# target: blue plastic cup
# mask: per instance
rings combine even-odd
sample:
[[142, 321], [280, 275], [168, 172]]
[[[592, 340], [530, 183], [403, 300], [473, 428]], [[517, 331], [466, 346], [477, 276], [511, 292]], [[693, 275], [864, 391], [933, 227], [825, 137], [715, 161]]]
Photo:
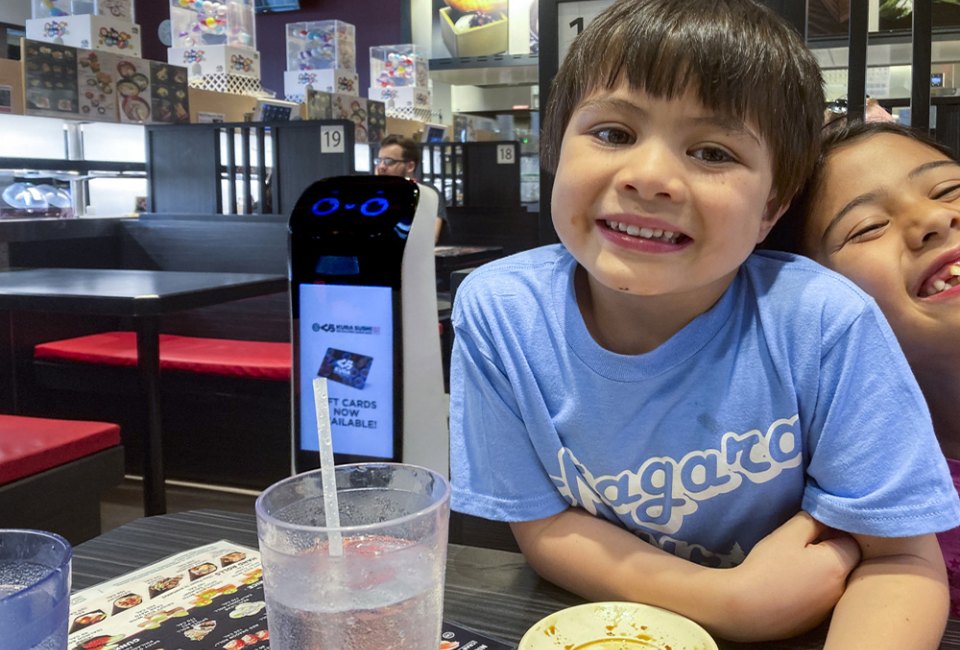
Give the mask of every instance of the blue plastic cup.
[[18, 650], [61, 650], [66, 647], [71, 583], [72, 547], [63, 537], [46, 531], [7, 529], [0, 531], [0, 628], [3, 632], [3, 647]]

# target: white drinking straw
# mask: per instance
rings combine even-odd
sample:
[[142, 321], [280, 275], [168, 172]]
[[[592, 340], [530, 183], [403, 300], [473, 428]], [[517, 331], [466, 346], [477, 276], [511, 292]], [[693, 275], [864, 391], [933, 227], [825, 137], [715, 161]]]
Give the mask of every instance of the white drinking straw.
[[329, 530], [328, 538], [330, 555], [340, 557], [343, 553], [342, 537], [339, 529], [340, 525], [338, 499], [336, 485], [331, 431], [330, 426], [327, 378], [317, 377], [313, 381], [314, 395], [319, 443], [319, 449], [325, 516], [325, 525]]

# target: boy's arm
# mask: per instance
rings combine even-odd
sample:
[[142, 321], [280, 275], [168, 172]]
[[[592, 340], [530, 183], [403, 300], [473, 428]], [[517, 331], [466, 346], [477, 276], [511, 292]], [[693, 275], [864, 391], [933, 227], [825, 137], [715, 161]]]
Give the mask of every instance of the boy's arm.
[[906, 648], [917, 650], [939, 647], [949, 610], [949, 594], [944, 564], [935, 534], [906, 538], [882, 538], [854, 535], [861, 547], [864, 559], [854, 571], [833, 615], [825, 648], [863, 649]]
[[791, 637], [814, 626], [826, 617], [843, 592], [847, 575], [860, 559], [856, 543], [846, 535], [817, 543], [826, 528], [801, 512], [758, 543], [741, 565], [731, 569], [711, 569], [675, 556], [641, 540], [628, 531], [575, 507], [554, 516], [536, 521], [510, 524], [528, 563], [545, 578], [588, 599], [643, 602], [669, 609], [691, 618], [725, 639], [749, 641]]

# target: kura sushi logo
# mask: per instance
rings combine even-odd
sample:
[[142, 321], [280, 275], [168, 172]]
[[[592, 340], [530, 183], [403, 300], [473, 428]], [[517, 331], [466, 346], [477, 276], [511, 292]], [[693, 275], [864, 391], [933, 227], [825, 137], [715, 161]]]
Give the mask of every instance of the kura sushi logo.
[[53, 21], [51, 22], [44, 23], [43, 32], [45, 38], [61, 38], [66, 35], [67, 31], [68, 23], [64, 21]]
[[189, 49], [183, 52], [183, 59], [184, 63], [198, 63], [206, 60], [205, 51], [201, 49]]

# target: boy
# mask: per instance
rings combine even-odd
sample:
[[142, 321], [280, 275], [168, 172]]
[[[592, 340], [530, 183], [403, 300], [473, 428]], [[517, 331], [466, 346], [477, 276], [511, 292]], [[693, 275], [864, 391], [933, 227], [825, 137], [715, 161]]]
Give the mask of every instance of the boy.
[[[397, 176], [415, 179], [421, 155], [420, 146], [411, 139], [392, 134], [386, 136], [381, 142], [377, 157], [374, 161], [374, 171], [375, 175]], [[419, 181], [421, 185], [429, 188], [438, 193], [438, 213], [435, 223], [435, 244], [439, 242], [444, 223], [447, 218], [445, 200], [436, 188], [425, 182]]]
[[894, 339], [873, 302], [850, 283], [805, 259], [783, 254], [751, 254], [788, 205], [815, 161], [823, 100], [818, 66], [795, 32], [751, 0], [622, 0], [600, 15], [575, 41], [555, 80], [544, 122], [544, 165], [556, 174], [551, 213], [562, 245], [544, 247], [487, 265], [470, 274], [457, 293], [451, 391], [453, 509], [509, 523], [527, 560], [543, 577], [591, 599], [634, 600], [666, 607], [695, 619], [721, 637], [754, 641], [790, 636], [817, 624], [836, 604], [826, 646], [836, 648], [937, 647], [948, 612], [944, 570], [934, 533], [960, 524], [960, 508], [921, 395]]

